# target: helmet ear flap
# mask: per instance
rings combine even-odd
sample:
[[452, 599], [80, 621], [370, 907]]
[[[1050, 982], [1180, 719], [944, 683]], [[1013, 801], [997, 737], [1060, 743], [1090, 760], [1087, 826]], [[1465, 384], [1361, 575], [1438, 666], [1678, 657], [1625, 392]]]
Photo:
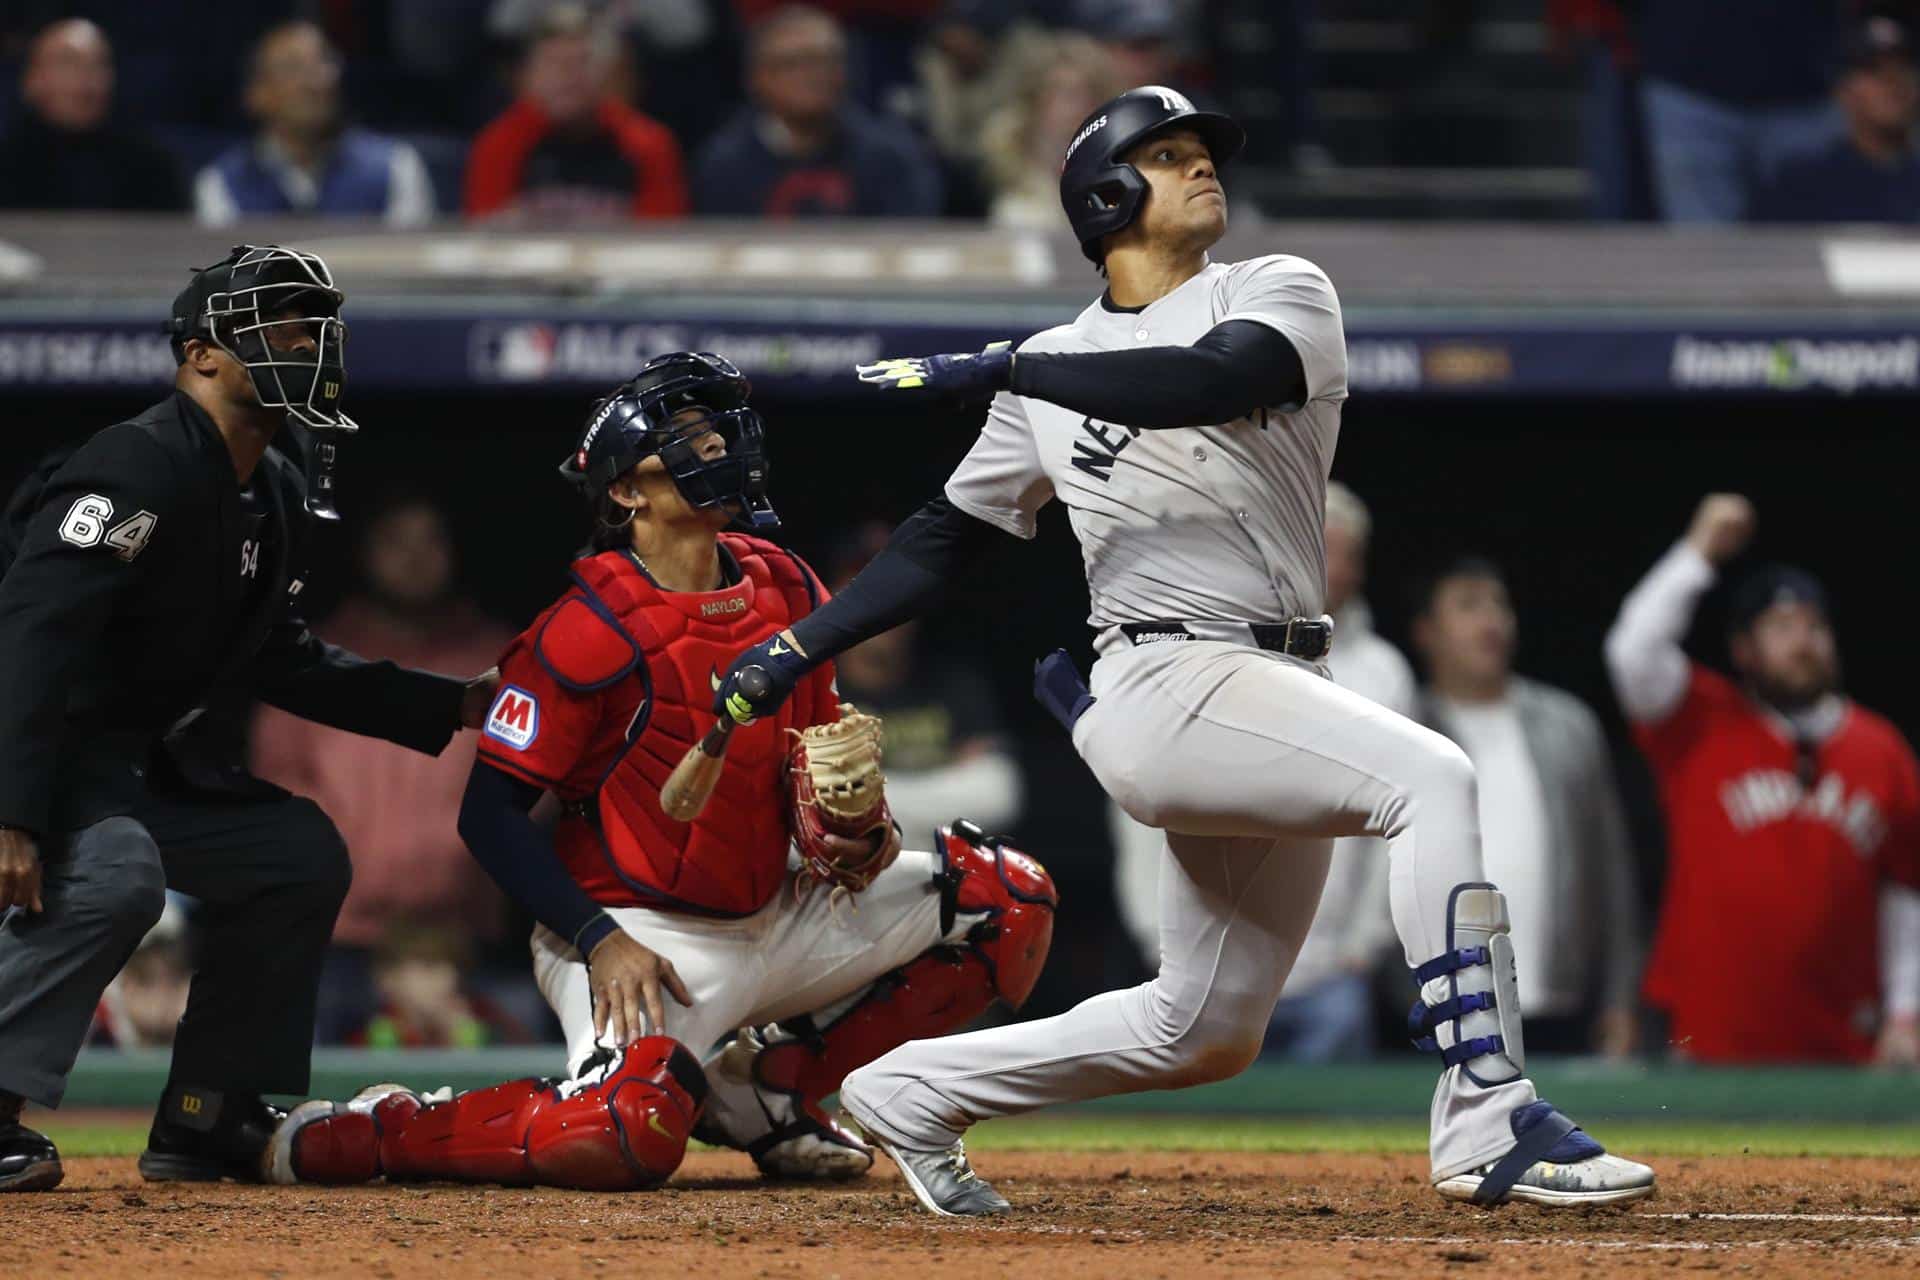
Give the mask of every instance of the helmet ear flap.
[[1117, 163], [1105, 171], [1085, 189], [1085, 208], [1076, 222], [1084, 255], [1097, 265], [1103, 263], [1104, 255], [1100, 242], [1108, 235], [1125, 228], [1134, 221], [1145, 198], [1149, 183], [1132, 164]]

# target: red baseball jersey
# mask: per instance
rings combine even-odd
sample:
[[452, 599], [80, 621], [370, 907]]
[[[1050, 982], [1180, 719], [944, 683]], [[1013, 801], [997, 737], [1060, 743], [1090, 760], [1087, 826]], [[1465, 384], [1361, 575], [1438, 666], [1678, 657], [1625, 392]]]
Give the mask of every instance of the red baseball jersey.
[[713, 592], [666, 592], [655, 586], [626, 552], [608, 552], [575, 563], [572, 588], [515, 640], [501, 660], [501, 686], [483, 729], [479, 754], [491, 765], [556, 793], [568, 806], [554, 832], [555, 849], [573, 877], [594, 900], [608, 906], [643, 906], [717, 916], [745, 916], [762, 908], [785, 879], [790, 841], [784, 783], [792, 731], [839, 717], [830, 662], [809, 673], [778, 712], [735, 730], [714, 795], [693, 822], [674, 821], [661, 808], [658, 791], [686, 753], [712, 725], [712, 684], [740, 650], [788, 626], [826, 596], [800, 558], [758, 539], [723, 533], [721, 546], [740, 571], [734, 584]]
[[1701, 1061], [1856, 1061], [1870, 1057], [1881, 998], [1878, 946], [1878, 897], [1885, 879], [1920, 887], [1920, 774], [1908, 743], [1888, 721], [1849, 702], [1838, 727], [1803, 761], [1787, 730], [1729, 679], [1696, 664], [1681, 704], [1665, 720], [1633, 727], [1656, 776], [1667, 819], [1669, 858], [1664, 901], [1644, 988], [1648, 1002], [1669, 1012], [1676, 1048]]

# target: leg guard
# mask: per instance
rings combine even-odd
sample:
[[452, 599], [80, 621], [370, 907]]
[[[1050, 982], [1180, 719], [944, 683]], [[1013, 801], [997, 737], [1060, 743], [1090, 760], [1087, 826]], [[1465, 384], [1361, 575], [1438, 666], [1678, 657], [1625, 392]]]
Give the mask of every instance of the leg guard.
[[1017, 1009], [1040, 975], [1050, 944], [1057, 893], [1044, 867], [963, 820], [939, 831], [936, 839], [945, 864], [941, 879], [941, 937], [953, 937], [957, 925], [973, 920], [957, 943], [939, 945], [827, 1010], [742, 1034], [716, 1061], [714, 1106], [700, 1137], [749, 1151], [765, 1171], [783, 1176], [857, 1176], [872, 1162], [866, 1147], [830, 1121], [822, 1107], [848, 1073], [909, 1040], [946, 1035], [973, 1020], [997, 998]]
[[1505, 899], [1490, 882], [1457, 885], [1447, 900], [1450, 950], [1413, 970], [1421, 991], [1409, 1014], [1409, 1028], [1418, 1049], [1440, 1053], [1447, 1068], [1458, 1065], [1469, 1080], [1484, 1087], [1508, 1083], [1524, 1075], [1524, 1048], [1517, 992], [1517, 975]]
[[629, 1190], [659, 1185], [678, 1167], [706, 1096], [706, 1080], [693, 1056], [669, 1037], [647, 1037], [574, 1081], [530, 1079], [509, 1082], [429, 1105], [413, 1093], [395, 1088], [366, 1104], [367, 1095], [323, 1115], [316, 1111], [333, 1103], [303, 1104], [316, 1110], [287, 1141], [289, 1181], [364, 1181], [380, 1173], [393, 1180], [444, 1180], [554, 1186], [595, 1190]]

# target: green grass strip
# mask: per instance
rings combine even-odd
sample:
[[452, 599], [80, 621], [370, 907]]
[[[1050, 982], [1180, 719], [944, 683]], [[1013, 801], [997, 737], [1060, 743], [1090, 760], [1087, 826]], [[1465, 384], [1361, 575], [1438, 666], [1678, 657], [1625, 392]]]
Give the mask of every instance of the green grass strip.
[[[1125, 1114], [1079, 1114], [1029, 1116], [985, 1123], [968, 1135], [969, 1149], [988, 1151], [1263, 1153], [1363, 1153], [1420, 1154], [1426, 1151], [1425, 1124], [1400, 1120]], [[1775, 1122], [1665, 1122], [1623, 1121], [1595, 1127], [1601, 1140], [1622, 1154], [1641, 1158], [1729, 1156], [1828, 1156], [1920, 1157], [1920, 1126]], [[147, 1121], [67, 1126], [44, 1113], [34, 1120], [70, 1156], [133, 1156], [144, 1147]]]

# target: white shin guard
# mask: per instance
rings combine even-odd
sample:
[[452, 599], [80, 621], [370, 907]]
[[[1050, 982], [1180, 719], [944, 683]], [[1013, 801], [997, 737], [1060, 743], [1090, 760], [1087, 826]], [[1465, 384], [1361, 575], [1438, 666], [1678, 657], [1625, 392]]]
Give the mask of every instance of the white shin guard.
[[1459, 1065], [1469, 1081], [1487, 1088], [1524, 1077], [1524, 1052], [1515, 962], [1505, 898], [1491, 883], [1464, 883], [1453, 888], [1448, 900], [1449, 951], [1413, 970], [1421, 992], [1408, 1017], [1416, 1047], [1440, 1053], [1447, 1067]]

